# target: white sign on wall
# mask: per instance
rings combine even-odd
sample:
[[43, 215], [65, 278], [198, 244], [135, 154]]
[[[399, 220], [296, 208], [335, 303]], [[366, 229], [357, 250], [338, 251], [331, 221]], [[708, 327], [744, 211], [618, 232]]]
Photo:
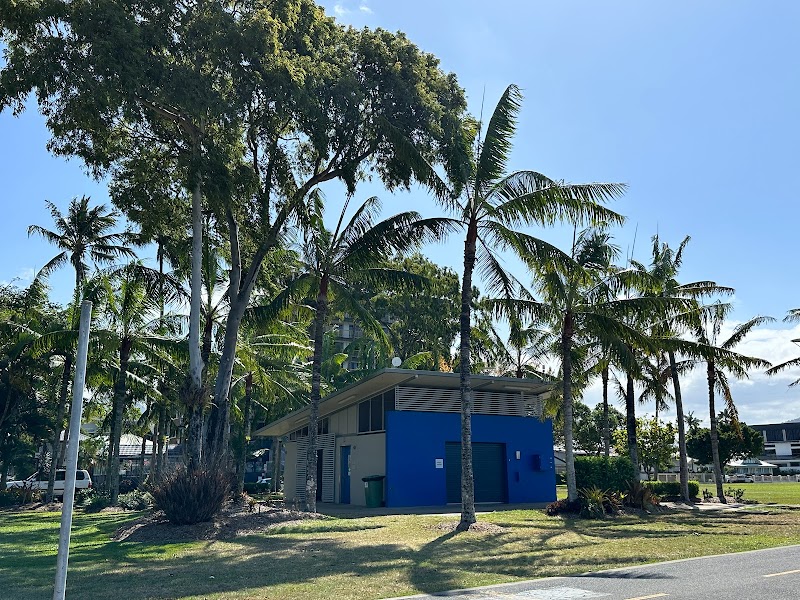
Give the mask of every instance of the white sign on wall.
[[435, 461], [435, 468], [438, 469], [442, 469], [444, 466], [444, 462], [442, 458], [436, 458]]

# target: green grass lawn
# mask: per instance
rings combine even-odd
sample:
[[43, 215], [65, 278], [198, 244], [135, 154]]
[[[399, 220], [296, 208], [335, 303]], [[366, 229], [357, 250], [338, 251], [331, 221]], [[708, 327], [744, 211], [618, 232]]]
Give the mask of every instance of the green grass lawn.
[[[762, 509], [746, 513], [702, 514], [682, 513], [592, 521], [546, 517], [541, 511], [511, 511], [480, 515], [480, 519], [503, 527], [503, 531], [454, 534], [433, 527], [449, 518], [438, 516], [390, 516], [356, 519], [327, 519], [231, 540], [173, 543], [114, 542], [109, 539], [115, 529], [137, 515], [113, 513], [76, 516], [67, 595], [85, 600], [121, 597], [127, 599], [321, 599], [325, 598], [368, 599], [482, 585], [546, 576], [563, 575], [648, 562], [793, 544], [800, 538], [800, 510]], [[52, 592], [59, 515], [50, 513], [0, 512], [0, 594], [6, 600], [48, 598]]]

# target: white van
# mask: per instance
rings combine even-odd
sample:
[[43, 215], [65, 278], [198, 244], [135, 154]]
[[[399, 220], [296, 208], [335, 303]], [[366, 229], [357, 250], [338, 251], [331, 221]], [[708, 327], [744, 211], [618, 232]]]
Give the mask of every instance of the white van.
[[[36, 473], [23, 480], [7, 481], [7, 488], [20, 488], [24, 487], [35, 490], [46, 491], [48, 486], [48, 473]], [[75, 486], [76, 490], [81, 489], [87, 489], [92, 487], [92, 483], [90, 475], [87, 470], [77, 470]], [[65, 482], [66, 471], [62, 469], [57, 470], [54, 485], [54, 496], [59, 497], [63, 497]]]

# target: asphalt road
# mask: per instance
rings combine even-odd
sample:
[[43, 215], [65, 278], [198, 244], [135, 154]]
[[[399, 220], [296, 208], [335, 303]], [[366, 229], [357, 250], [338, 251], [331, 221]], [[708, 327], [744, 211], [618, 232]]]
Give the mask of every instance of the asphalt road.
[[800, 545], [787, 547], [681, 560], [589, 573], [579, 576], [550, 578], [428, 595], [409, 596], [406, 600], [443, 598], [478, 600], [567, 600], [589, 598], [603, 598], [609, 600], [682, 600], [798, 600], [800, 596]]

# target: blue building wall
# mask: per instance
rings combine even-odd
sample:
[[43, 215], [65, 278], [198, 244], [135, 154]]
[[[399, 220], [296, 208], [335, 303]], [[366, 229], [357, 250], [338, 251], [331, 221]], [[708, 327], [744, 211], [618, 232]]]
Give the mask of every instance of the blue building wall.
[[[460, 414], [404, 411], [387, 412], [386, 437], [386, 505], [390, 507], [446, 505], [445, 442], [460, 442]], [[472, 415], [473, 442], [505, 443], [509, 503], [549, 502], [556, 500], [552, 426], [550, 419], [543, 422], [535, 418], [486, 415]], [[535, 456], [540, 457], [540, 471], [536, 469]], [[437, 458], [442, 460], [443, 468], [436, 468]], [[520, 459], [516, 458], [516, 451], [520, 451]]]

